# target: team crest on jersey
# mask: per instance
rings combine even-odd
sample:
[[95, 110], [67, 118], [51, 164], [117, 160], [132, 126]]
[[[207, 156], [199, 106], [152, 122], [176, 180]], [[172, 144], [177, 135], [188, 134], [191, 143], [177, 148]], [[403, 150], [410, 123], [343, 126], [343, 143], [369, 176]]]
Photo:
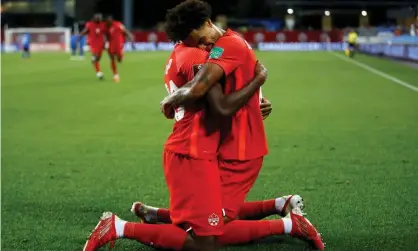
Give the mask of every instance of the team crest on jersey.
[[214, 213], [212, 214], [208, 217], [208, 221], [209, 225], [213, 226], [217, 226], [218, 225], [220, 220], [218, 215]]
[[214, 47], [211, 51], [209, 55], [209, 58], [212, 59], [217, 59], [221, 57], [224, 51], [224, 49], [220, 47]]
[[203, 64], [195, 64], [197, 65], [193, 65], [193, 67], [192, 67], [194, 75], [196, 75], [198, 71], [202, 68]]

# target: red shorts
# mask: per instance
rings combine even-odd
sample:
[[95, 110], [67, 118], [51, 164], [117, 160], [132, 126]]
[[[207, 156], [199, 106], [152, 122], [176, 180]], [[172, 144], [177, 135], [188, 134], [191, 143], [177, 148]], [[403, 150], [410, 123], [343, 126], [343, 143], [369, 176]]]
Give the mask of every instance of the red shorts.
[[170, 198], [170, 204], [169, 208], [172, 222], [185, 228], [191, 228], [197, 236], [212, 236], [221, 235], [223, 231], [222, 201], [220, 175], [218, 167], [218, 160], [203, 160], [193, 159], [186, 156], [165, 150], [163, 160], [164, 171]]
[[120, 58], [124, 57], [123, 56], [123, 48], [124, 48], [123, 44], [110, 44], [108, 49], [108, 53], [112, 55], [116, 55]]
[[261, 169], [263, 161], [263, 157], [259, 157], [259, 158], [251, 160], [243, 161], [235, 161], [219, 160], [219, 166], [221, 178], [222, 186], [222, 195], [223, 207], [228, 218], [235, 219], [238, 217], [239, 210], [244, 202], [247, 195], [250, 190], [255, 182]]
[[98, 45], [91, 45], [90, 48], [91, 54], [97, 56], [97, 55], [101, 55], [103, 50], [104, 50], [104, 46]]

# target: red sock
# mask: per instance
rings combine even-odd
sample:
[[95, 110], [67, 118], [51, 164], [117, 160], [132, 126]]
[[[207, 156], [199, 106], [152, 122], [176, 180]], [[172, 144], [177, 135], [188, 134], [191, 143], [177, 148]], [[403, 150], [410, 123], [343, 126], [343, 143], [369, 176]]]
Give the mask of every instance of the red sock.
[[145, 245], [152, 245], [153, 247], [167, 249], [178, 250], [182, 249], [187, 237], [187, 233], [183, 230], [175, 225], [169, 224], [149, 224], [135, 223], [127, 222], [124, 228], [124, 238], [136, 240], [141, 243]]
[[157, 211], [157, 216], [158, 222], [170, 224], [172, 223], [171, 220], [170, 215], [170, 211], [167, 209], [163, 208], [159, 208]]
[[258, 240], [269, 236], [276, 235], [280, 235], [284, 234], [284, 224], [282, 219], [277, 220], [250, 221], [236, 220], [226, 224], [224, 228], [224, 233], [218, 237], [218, 244], [221, 246], [239, 244], [244, 244], [249, 242]]
[[273, 200], [269, 200], [250, 202], [245, 202], [240, 209], [239, 215], [239, 219], [248, 220], [259, 220], [274, 214], [278, 214], [275, 205], [275, 199], [271, 199]]
[[99, 62], [95, 62], [93, 63], [97, 74], [98, 71], [99, 72], [101, 72], [100, 66]]
[[118, 74], [117, 69], [116, 61], [113, 59], [111, 59], [111, 68], [113, 72], [114, 75]]

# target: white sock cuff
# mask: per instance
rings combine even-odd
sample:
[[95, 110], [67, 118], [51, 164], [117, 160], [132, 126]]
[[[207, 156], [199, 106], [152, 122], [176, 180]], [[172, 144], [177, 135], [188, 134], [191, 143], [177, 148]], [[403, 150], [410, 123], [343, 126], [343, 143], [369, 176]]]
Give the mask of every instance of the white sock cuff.
[[278, 213], [281, 214], [284, 206], [286, 202], [286, 198], [284, 197], [280, 197], [276, 199], [275, 202], [275, 207]]
[[286, 234], [290, 234], [292, 230], [292, 220], [289, 218], [282, 218], [284, 225], [284, 233]]
[[124, 228], [127, 222], [127, 221], [122, 220], [120, 219], [116, 219], [115, 222], [115, 226], [116, 234], [118, 238], [122, 238], [124, 234]]

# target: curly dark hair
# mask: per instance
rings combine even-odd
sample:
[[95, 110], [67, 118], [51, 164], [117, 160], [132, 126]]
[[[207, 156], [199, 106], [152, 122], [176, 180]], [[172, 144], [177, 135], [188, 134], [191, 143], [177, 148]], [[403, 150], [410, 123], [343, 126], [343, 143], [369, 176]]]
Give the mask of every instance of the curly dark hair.
[[210, 19], [212, 14], [211, 7], [208, 3], [200, 0], [188, 0], [178, 5], [171, 9], [167, 10], [166, 16], [166, 20], [165, 31], [169, 39], [175, 42], [181, 41], [187, 38], [191, 31], [195, 29], [199, 29], [205, 22]]

